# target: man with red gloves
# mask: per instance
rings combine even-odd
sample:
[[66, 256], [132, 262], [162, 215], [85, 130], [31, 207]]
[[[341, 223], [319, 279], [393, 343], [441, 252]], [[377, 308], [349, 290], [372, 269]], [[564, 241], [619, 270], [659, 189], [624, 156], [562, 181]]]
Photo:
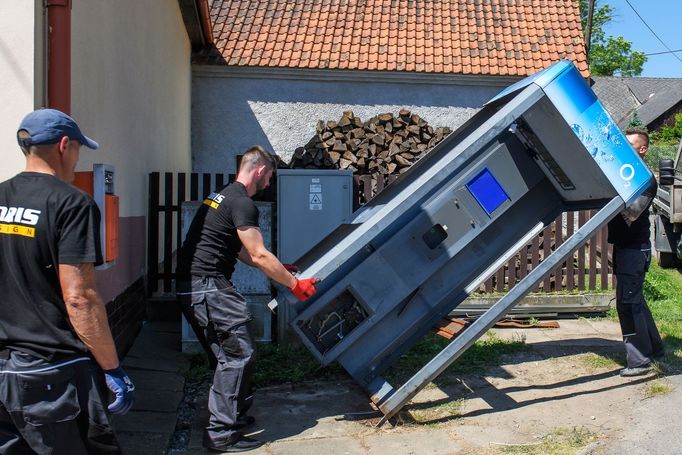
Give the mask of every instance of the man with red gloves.
[[275, 166], [274, 158], [259, 146], [253, 146], [243, 155], [236, 181], [219, 191], [208, 196], [195, 216], [179, 254], [177, 273], [177, 296], [184, 313], [210, 357], [214, 356], [217, 362], [208, 404], [210, 415], [209, 424], [204, 433], [203, 446], [209, 449], [224, 452], [240, 452], [260, 447], [263, 442], [245, 436], [238, 430], [253, 423], [254, 419], [246, 414], [252, 402], [251, 385], [255, 363], [254, 342], [246, 324], [252, 319], [245, 300], [235, 289], [230, 281], [237, 260], [258, 268], [271, 279], [285, 286], [301, 301], [305, 301], [316, 292], [314, 278], [297, 280], [272, 253], [266, 249], [258, 225], [258, 210], [251, 198], [269, 185]]

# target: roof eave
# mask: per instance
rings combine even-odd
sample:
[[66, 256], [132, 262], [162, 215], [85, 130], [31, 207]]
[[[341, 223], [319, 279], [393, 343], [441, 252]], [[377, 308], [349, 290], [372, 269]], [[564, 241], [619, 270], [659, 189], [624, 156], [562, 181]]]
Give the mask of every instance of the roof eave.
[[198, 48], [205, 47], [213, 42], [213, 36], [212, 23], [210, 19], [208, 0], [177, 0], [192, 48]]

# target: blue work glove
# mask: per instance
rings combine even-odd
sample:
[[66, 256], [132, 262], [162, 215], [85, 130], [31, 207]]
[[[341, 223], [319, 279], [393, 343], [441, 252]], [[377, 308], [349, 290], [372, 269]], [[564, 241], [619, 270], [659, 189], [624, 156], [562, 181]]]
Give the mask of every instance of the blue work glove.
[[134, 403], [135, 395], [135, 387], [131, 380], [120, 366], [114, 369], [104, 371], [107, 386], [115, 395], [115, 400], [108, 406], [108, 410], [114, 414], [124, 414], [128, 412]]

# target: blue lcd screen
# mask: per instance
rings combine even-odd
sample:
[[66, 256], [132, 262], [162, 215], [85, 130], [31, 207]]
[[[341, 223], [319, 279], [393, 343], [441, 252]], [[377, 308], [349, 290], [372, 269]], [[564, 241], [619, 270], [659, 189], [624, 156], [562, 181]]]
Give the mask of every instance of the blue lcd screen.
[[500, 184], [489, 170], [486, 168], [478, 174], [465, 185], [485, 211], [489, 214], [493, 212], [508, 199], [510, 198]]

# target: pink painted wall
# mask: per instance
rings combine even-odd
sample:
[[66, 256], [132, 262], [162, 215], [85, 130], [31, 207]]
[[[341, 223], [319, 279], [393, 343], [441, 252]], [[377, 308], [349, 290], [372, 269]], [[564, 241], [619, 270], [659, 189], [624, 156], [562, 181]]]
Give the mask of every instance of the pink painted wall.
[[115, 265], [105, 270], [97, 270], [96, 275], [98, 290], [104, 302], [109, 302], [125, 291], [131, 284], [145, 274], [146, 230], [146, 217], [142, 216], [120, 217], [119, 234], [119, 257], [116, 261]]

